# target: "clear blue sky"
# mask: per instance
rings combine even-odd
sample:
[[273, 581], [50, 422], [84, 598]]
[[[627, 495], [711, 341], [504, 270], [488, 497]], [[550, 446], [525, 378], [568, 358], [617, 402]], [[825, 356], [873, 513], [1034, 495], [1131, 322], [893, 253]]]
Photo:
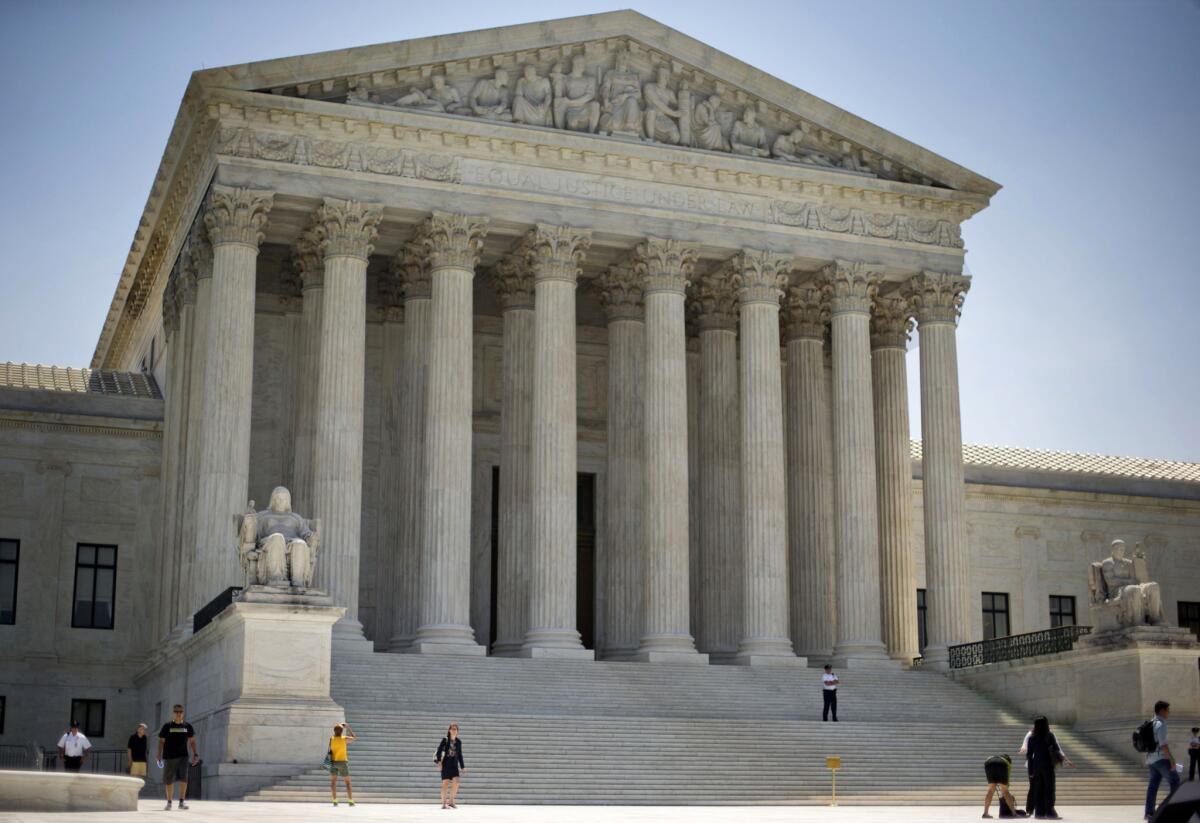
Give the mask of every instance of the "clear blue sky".
[[[634, 8], [1005, 185], [991, 206], [963, 229], [974, 282], [959, 331], [964, 440], [971, 442], [1200, 461], [1200, 368], [1198, 364], [1200, 275], [1200, 4], [1194, 0], [931, 2], [665, 2], [647, 1]], [[87, 365], [189, 73], [206, 67], [615, 9], [629, 4], [558, 2], [266, 2], [68, 2], [6, 0], [0, 7], [2, 90], [0, 229], [6, 261], [0, 269], [0, 360]]]

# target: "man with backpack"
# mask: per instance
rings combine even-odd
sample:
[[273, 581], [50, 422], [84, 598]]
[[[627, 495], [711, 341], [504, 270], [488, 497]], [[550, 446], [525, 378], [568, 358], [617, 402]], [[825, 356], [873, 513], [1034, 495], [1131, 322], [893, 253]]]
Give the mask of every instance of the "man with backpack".
[[1149, 820], [1155, 811], [1159, 786], [1164, 778], [1168, 781], [1169, 789], [1168, 797], [1180, 786], [1180, 778], [1175, 769], [1175, 762], [1168, 745], [1168, 733], [1167, 722], [1170, 712], [1170, 704], [1166, 701], [1159, 700], [1154, 705], [1155, 718], [1141, 725], [1135, 736], [1135, 747], [1146, 752], [1146, 764], [1149, 771], [1149, 780], [1145, 808], [1145, 819]]

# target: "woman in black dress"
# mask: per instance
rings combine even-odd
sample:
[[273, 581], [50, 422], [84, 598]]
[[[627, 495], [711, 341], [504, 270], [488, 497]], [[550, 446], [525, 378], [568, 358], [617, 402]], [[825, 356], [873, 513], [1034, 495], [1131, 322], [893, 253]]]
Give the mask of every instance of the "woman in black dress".
[[1039, 716], [1035, 720], [1028, 746], [1029, 767], [1033, 805], [1033, 809], [1027, 810], [1037, 818], [1046, 819], [1059, 819], [1055, 808], [1056, 781], [1055, 770], [1061, 757], [1057, 741], [1050, 729], [1047, 717]]
[[461, 741], [458, 737], [458, 728], [457, 724], [451, 724], [448, 728], [446, 737], [440, 742], [435, 757], [435, 763], [440, 765], [441, 775], [441, 794], [442, 808], [456, 808], [455, 800], [459, 786], [460, 774], [466, 774]]

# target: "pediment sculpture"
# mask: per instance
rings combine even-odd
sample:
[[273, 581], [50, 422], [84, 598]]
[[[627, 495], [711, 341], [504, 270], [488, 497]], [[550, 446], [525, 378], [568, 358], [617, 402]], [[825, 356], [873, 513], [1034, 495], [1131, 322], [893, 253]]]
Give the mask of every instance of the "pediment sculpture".
[[577, 48], [540, 53], [529, 51], [470, 61], [473, 67], [460, 60], [376, 74], [397, 79], [372, 82], [371, 89], [355, 84], [368, 78], [352, 79], [344, 103], [459, 115], [735, 154], [786, 163], [841, 169], [888, 179], [932, 185], [920, 172], [894, 164], [865, 147], [678, 62], [668, 55], [649, 52], [632, 40], [616, 44], [581, 43]]
[[320, 521], [306, 519], [291, 510], [291, 495], [287, 488], [280, 486], [272, 490], [268, 509], [255, 512], [253, 500], [249, 501], [247, 512], [233, 517], [239, 544], [239, 558], [246, 577], [246, 586], [262, 585], [280, 588], [311, 589], [320, 538]]
[[1159, 584], [1149, 580], [1145, 555], [1139, 542], [1131, 559], [1125, 557], [1126, 543], [1118, 538], [1111, 543], [1111, 557], [1092, 563], [1089, 568], [1089, 585], [1093, 618], [1097, 632], [1141, 625], [1165, 625]]

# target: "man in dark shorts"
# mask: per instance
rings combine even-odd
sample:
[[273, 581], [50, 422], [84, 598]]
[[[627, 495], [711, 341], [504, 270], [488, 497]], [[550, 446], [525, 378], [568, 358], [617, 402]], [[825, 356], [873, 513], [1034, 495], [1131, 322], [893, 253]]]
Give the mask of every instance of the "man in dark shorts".
[[83, 764], [87, 759], [92, 747], [87, 737], [80, 731], [78, 721], [72, 720], [68, 732], [61, 737], [57, 745], [59, 756], [63, 763], [64, 771], [73, 772], [79, 772]]
[[[188, 766], [199, 761], [194, 728], [184, 720], [184, 707], [177, 703], [173, 708], [173, 719], [162, 726], [159, 734], [157, 759], [163, 771], [163, 779], [166, 795], [166, 810], [171, 810], [173, 797], [174, 784], [179, 781], [179, 809], [184, 810], [188, 808], [186, 801], [188, 774]], [[188, 752], [189, 746], [191, 751], [190, 759]]]
[[1007, 754], [989, 757], [985, 762], [985, 774], [988, 784], [982, 817], [987, 818], [991, 817], [989, 812], [994, 793], [1000, 792], [1000, 817], [1025, 817], [1025, 812], [1016, 812], [1016, 805], [1008, 787], [1010, 781], [1012, 760]]

